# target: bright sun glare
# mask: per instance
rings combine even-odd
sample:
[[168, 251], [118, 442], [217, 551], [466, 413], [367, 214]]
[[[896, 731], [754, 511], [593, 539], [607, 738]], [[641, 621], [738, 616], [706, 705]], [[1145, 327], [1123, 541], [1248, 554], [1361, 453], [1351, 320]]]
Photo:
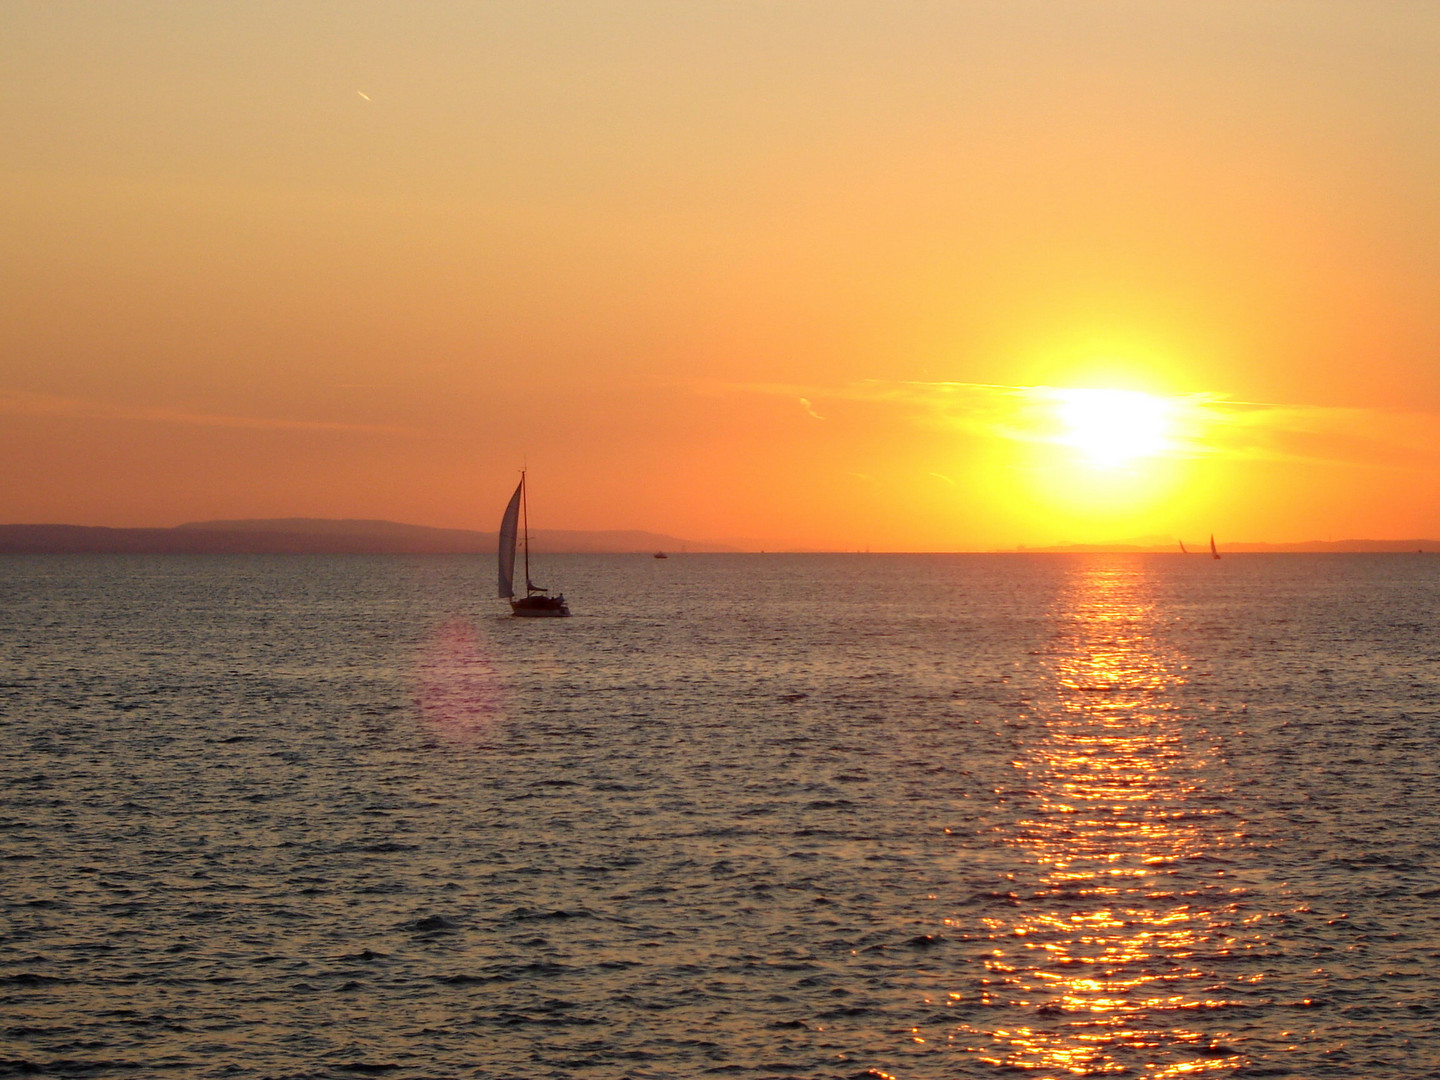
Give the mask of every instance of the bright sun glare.
[[1172, 403], [1162, 398], [1135, 391], [1088, 389], [1057, 390], [1056, 414], [1063, 429], [1057, 441], [1081, 452], [1088, 463], [1103, 467], [1119, 467], [1162, 452], [1167, 446], [1172, 423]]

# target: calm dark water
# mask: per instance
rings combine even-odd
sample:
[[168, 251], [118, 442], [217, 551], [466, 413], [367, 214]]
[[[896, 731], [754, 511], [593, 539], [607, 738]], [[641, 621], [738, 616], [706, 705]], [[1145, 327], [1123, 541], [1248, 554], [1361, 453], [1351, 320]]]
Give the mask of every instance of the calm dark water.
[[569, 594], [575, 619], [501, 618], [488, 561], [460, 558], [8, 557], [0, 561], [0, 874], [0, 1074], [66, 1077], [899, 1077], [1233, 1076], [1410, 1078], [1440, 1075], [1440, 564], [1432, 556], [736, 556], [553, 558], [543, 568]]

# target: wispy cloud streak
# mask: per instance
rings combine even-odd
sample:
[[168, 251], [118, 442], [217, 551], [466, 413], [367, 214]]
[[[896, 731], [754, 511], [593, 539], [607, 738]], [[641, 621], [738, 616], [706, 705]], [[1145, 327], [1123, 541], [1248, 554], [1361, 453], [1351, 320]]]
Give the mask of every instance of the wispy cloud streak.
[[[1166, 397], [1173, 423], [1165, 453], [1173, 457], [1304, 462], [1361, 466], [1434, 467], [1440, 460], [1440, 416], [1420, 412], [1231, 400], [1220, 394], [1201, 392]], [[705, 386], [701, 392], [750, 393], [801, 400], [812, 415], [821, 408], [839, 421], [842, 404], [892, 411], [899, 422], [926, 426], [969, 437], [1037, 444], [1065, 442], [1056, 409], [1071, 389], [1051, 386], [1012, 386], [978, 383], [865, 380], [834, 386], [752, 383]]]
[[157, 407], [150, 407], [41, 394], [27, 391], [0, 390], [0, 413], [11, 415], [81, 419], [116, 420], [189, 426], [271, 430], [312, 431], [396, 435], [414, 434], [410, 429], [397, 426], [215, 414]]

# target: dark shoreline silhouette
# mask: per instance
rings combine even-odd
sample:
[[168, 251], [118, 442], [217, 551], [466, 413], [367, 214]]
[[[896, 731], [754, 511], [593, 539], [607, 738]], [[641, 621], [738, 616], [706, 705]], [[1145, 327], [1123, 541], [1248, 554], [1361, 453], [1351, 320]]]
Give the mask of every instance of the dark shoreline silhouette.
[[[0, 525], [0, 554], [75, 554], [92, 553], [181, 554], [493, 554], [498, 538], [494, 532], [426, 527], [378, 520], [265, 519], [190, 523], [171, 528], [119, 528], [54, 524]], [[582, 553], [649, 553], [659, 548], [694, 551], [727, 551], [735, 549], [642, 531], [592, 531], [540, 530], [531, 535], [535, 551]]]
[[[0, 554], [490, 554], [496, 549], [496, 533], [420, 526], [379, 520], [291, 518], [195, 522], [169, 528], [119, 528], [54, 524], [0, 524]], [[639, 530], [586, 531], [570, 530], [540, 530], [531, 534], [535, 550], [554, 553], [652, 554], [658, 550], [732, 554], [745, 548], [693, 541]], [[1286, 543], [1225, 543], [1222, 548], [1227, 553], [1440, 553], [1440, 539], [1378, 540], [1356, 539]], [[1169, 547], [1144, 544], [1038, 546], [1016, 549], [1020, 553], [1163, 553], [1187, 557]]]

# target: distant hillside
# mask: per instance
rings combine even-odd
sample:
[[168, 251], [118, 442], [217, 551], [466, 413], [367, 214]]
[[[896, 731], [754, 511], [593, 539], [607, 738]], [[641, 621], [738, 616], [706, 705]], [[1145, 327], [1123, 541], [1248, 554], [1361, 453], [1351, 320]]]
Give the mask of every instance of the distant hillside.
[[[295, 518], [197, 522], [170, 528], [116, 528], [62, 525], [0, 525], [0, 553], [309, 554], [474, 554], [495, 552], [497, 533], [427, 527], [377, 520], [342, 520]], [[668, 551], [726, 551], [734, 549], [642, 531], [587, 531], [539, 530], [531, 533], [533, 551], [556, 553], [614, 553]]]
[[[172, 528], [115, 528], [50, 524], [0, 526], [0, 554], [131, 553], [184, 554], [493, 554], [498, 536], [492, 532], [427, 527], [381, 520], [288, 518], [192, 522]], [[745, 549], [643, 531], [597, 531], [539, 530], [531, 534], [534, 551], [548, 553], [732, 552]], [[1359, 540], [1286, 543], [1222, 543], [1221, 554], [1248, 552], [1440, 552], [1440, 539], [1390, 540]], [[1147, 537], [1130, 542], [1105, 545], [1069, 545], [1018, 549], [1038, 553], [1121, 552], [1178, 552], [1178, 543]], [[1190, 545], [1193, 556], [1209, 555], [1199, 541]]]

